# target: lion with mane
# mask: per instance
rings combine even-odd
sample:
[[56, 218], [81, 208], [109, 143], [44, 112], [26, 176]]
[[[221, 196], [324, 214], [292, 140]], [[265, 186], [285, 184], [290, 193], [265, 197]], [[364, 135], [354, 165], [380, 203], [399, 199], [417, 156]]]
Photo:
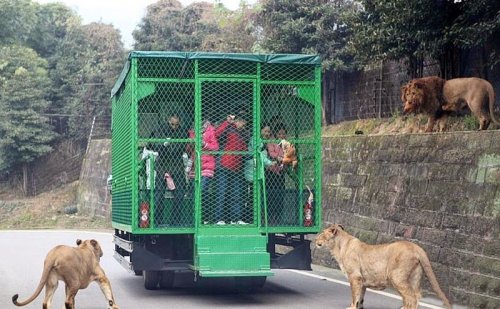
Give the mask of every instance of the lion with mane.
[[403, 111], [405, 114], [412, 113], [422, 113], [427, 114], [429, 118], [424, 132], [432, 132], [436, 120], [440, 121], [440, 131], [444, 130], [447, 118], [447, 114], [454, 112], [459, 113], [465, 108], [469, 108], [471, 112], [479, 121], [479, 130], [486, 130], [491, 122], [491, 121], [500, 126], [500, 122], [496, 119], [494, 114], [495, 94], [493, 87], [488, 81], [480, 78], [458, 78], [446, 80], [436, 76], [427, 77], [414, 79], [401, 88], [401, 98], [403, 102]]
[[401, 88], [401, 98], [404, 104], [403, 109], [403, 114], [416, 113], [423, 113], [428, 115], [428, 121], [424, 132], [432, 132], [436, 120], [440, 119], [440, 131], [444, 130], [446, 120], [446, 116], [442, 109], [443, 93], [443, 87], [445, 83], [445, 80], [436, 76], [427, 77], [414, 79]]

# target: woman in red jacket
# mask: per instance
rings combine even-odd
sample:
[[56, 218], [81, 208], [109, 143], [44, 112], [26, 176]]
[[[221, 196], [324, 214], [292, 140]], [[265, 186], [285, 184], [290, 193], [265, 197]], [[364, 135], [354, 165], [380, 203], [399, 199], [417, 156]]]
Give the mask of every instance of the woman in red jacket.
[[[242, 217], [243, 198], [244, 178], [244, 162], [242, 154], [232, 154], [224, 153], [220, 159], [220, 167], [217, 168], [217, 194], [216, 203], [215, 220], [219, 225], [223, 225], [227, 219], [223, 217], [223, 210], [227, 207], [231, 207], [231, 213], [230, 220], [232, 224], [246, 224]], [[220, 141], [223, 137], [225, 140], [224, 152], [236, 152], [247, 151], [247, 145], [244, 131], [246, 124], [246, 120], [240, 116], [229, 115], [226, 120], [217, 127], [215, 131], [216, 136]]]
[[[200, 160], [201, 162], [201, 195], [203, 200], [215, 173], [216, 163], [214, 155], [206, 152], [211, 151], [216, 151], [220, 148], [215, 134], [215, 129], [209, 121], [205, 120], [202, 126], [202, 152]], [[187, 144], [187, 151], [190, 155], [189, 163], [186, 166], [186, 173], [190, 181], [190, 187], [194, 197], [194, 191], [193, 180], [195, 177], [195, 167], [194, 162], [196, 162], [195, 154], [193, 144]], [[194, 129], [189, 129], [189, 138], [195, 139], [195, 134]]]

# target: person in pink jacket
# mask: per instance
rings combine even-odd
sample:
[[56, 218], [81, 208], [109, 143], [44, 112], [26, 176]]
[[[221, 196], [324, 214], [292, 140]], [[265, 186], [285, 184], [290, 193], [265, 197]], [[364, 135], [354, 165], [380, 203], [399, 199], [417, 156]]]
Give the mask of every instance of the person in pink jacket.
[[[214, 155], [206, 152], [212, 151], [216, 151], [220, 148], [215, 133], [215, 129], [209, 121], [205, 120], [202, 126], [202, 137], [201, 169], [201, 189], [202, 199], [213, 178], [215, 173], [216, 161]], [[188, 144], [187, 150], [190, 155], [190, 160], [194, 163], [196, 162], [195, 153], [193, 144]], [[193, 164], [192, 167], [186, 170], [188, 177], [191, 181], [191, 184], [195, 176], [195, 164]], [[194, 138], [195, 134], [194, 129], [189, 129], [189, 138]]]

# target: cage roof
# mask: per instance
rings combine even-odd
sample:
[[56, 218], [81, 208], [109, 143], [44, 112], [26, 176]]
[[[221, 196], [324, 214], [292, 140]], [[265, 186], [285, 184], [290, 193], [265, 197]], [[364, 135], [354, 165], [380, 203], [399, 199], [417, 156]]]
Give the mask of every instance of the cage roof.
[[240, 53], [226, 53], [204, 52], [186, 52], [164, 51], [133, 51], [128, 54], [128, 59], [122, 71], [111, 92], [112, 97], [118, 90], [122, 84], [130, 68], [130, 60], [133, 58], [167, 58], [193, 60], [206, 59], [235, 60], [255, 62], [259, 63], [282, 64], [320, 65], [321, 61], [319, 55], [287, 54], [262, 54]]

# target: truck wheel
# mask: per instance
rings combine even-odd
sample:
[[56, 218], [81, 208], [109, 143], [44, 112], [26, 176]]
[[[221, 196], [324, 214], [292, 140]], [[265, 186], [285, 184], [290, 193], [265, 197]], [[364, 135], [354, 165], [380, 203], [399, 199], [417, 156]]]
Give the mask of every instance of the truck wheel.
[[165, 271], [161, 272], [161, 277], [159, 283], [160, 289], [170, 289], [173, 287], [175, 276], [175, 272], [173, 271]]
[[254, 276], [256, 277], [251, 277], [251, 283], [252, 287], [257, 288], [261, 288], [265, 285], [267, 278], [267, 276]]
[[134, 274], [137, 276], [142, 276], [143, 272], [144, 271], [138, 270], [134, 270]]
[[148, 290], [153, 290], [157, 289], [160, 278], [160, 272], [156, 271], [143, 271], [144, 287]]
[[235, 285], [236, 289], [245, 291], [249, 291], [263, 287], [268, 277], [264, 276], [254, 276], [252, 277], [235, 277]]

